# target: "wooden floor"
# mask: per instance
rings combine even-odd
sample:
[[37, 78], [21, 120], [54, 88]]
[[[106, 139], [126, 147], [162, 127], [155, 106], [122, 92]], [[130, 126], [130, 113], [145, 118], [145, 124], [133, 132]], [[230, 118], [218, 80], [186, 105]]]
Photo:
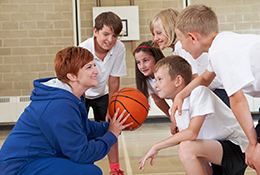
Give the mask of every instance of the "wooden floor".
[[[143, 124], [140, 128], [135, 131], [126, 131], [122, 132], [119, 138], [119, 151], [121, 168], [124, 170], [126, 175], [181, 175], [185, 174], [184, 170], [178, 156], [177, 146], [160, 151], [154, 165], [152, 167], [149, 163], [151, 162], [146, 162], [145, 171], [138, 170], [140, 157], [141, 158], [153, 144], [166, 138], [171, 135], [169, 130], [170, 124], [169, 122], [149, 122]], [[109, 175], [109, 169], [108, 160], [106, 156], [105, 158], [101, 160], [96, 163], [102, 170], [104, 175]], [[10, 131], [10, 130], [0, 131], [0, 148]], [[250, 168], [247, 168], [245, 175], [256, 175], [255, 171]]]

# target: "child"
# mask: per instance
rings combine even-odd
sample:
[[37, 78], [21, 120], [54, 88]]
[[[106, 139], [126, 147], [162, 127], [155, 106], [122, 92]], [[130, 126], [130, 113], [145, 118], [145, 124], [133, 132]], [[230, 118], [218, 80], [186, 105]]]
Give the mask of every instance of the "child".
[[[147, 159], [151, 158], [151, 166], [154, 162], [159, 150], [174, 146], [179, 144], [179, 148], [178, 153], [187, 175], [196, 175], [213, 174], [211, 173], [222, 175], [223, 173], [227, 175], [243, 175], [246, 168], [244, 152], [248, 143], [246, 136], [229, 107], [228, 107], [210, 90], [204, 86], [199, 86], [190, 93], [190, 96], [184, 99], [183, 112], [182, 116], [176, 114], [175, 116], [178, 129], [179, 128], [180, 132], [152, 146], [146, 154], [140, 161], [140, 165], [139, 169], [144, 169], [145, 163]], [[174, 99], [176, 95], [180, 91], [192, 80], [191, 67], [186, 60], [179, 56], [169, 56], [159, 61], [154, 68], [154, 73], [156, 81], [155, 87], [160, 98]], [[212, 168], [209, 164], [209, 161], [212, 165]]]
[[110, 122], [102, 122], [90, 121], [88, 118], [84, 103], [85, 103], [84, 93], [88, 88], [99, 85], [96, 78], [98, 72], [93, 61], [93, 55], [87, 50], [80, 47], [71, 46], [58, 52], [55, 59], [55, 70], [58, 78], [51, 78], [39, 79], [34, 81], [34, 89], [30, 98], [32, 100], [30, 104], [24, 111], [11, 132], [5, 141], [0, 151], [0, 175], [6, 175], [17, 174], [21, 175], [38, 174], [49, 174], [62, 175], [66, 174], [75, 175], [102, 175], [102, 170], [93, 163], [103, 158], [108, 152], [113, 144], [115, 144], [120, 133], [128, 125], [122, 125], [125, 120], [121, 122], [119, 118], [123, 118], [123, 113], [116, 119], [116, 114]]
[[192, 66], [193, 78], [197, 77], [197, 66], [194, 60], [190, 54], [181, 48], [181, 46], [177, 39], [174, 29], [175, 22], [179, 13], [179, 12], [175, 10], [170, 8], [170, 9], [163, 10], [154, 16], [150, 23], [150, 30], [153, 36], [153, 42], [155, 42], [157, 46], [158, 45], [161, 50], [163, 50], [168, 47], [170, 47], [172, 51], [173, 55], [177, 55], [181, 56], [187, 60], [191, 65]]
[[[150, 23], [150, 30], [154, 37], [153, 39], [159, 46], [162, 50], [168, 47], [172, 49], [173, 56], [174, 55], [178, 55], [183, 57], [184, 58], [191, 64], [193, 73], [193, 79], [199, 75], [201, 75], [206, 70], [208, 63], [208, 55], [205, 53], [198, 58], [199, 59], [194, 60], [192, 56], [182, 48], [180, 41], [178, 41], [174, 30], [174, 26], [176, 21], [179, 14], [179, 12], [175, 10], [170, 8], [170, 9], [163, 10], [156, 14]], [[212, 91], [222, 99], [224, 103], [228, 105], [230, 108], [229, 99], [220, 81], [219, 77], [216, 77], [212, 83], [208, 86]]]
[[[125, 52], [125, 47], [123, 43], [117, 39], [122, 29], [122, 24], [121, 20], [115, 13], [111, 12], [104, 12], [95, 17], [94, 36], [88, 39], [78, 46], [88, 49], [94, 56], [94, 61], [99, 72], [97, 78], [99, 85], [88, 90], [87, 90], [85, 94], [86, 98], [86, 108], [88, 112], [90, 107], [92, 107], [94, 112], [94, 117], [96, 121], [108, 121], [109, 117], [108, 108], [108, 104], [109, 100], [114, 93], [119, 89], [120, 81], [120, 77], [126, 75]], [[116, 175], [121, 175], [124, 173], [120, 169], [118, 151], [118, 143], [116, 143], [111, 149], [108, 155], [109, 162], [110, 164], [111, 174]]]
[[[145, 41], [147, 42], [143, 42], [134, 50], [133, 54], [135, 58], [135, 63], [136, 81], [137, 89], [139, 89], [148, 99], [148, 97], [150, 93], [155, 103], [158, 107], [160, 109], [170, 118], [169, 112], [168, 112], [170, 108], [168, 104], [165, 100], [166, 99], [161, 99], [158, 95], [155, 88], [154, 87], [155, 82], [156, 84], [156, 80], [154, 78], [153, 70], [156, 63], [160, 60], [165, 57], [164, 55], [159, 48], [155, 47], [152, 47], [152, 41]], [[177, 128], [176, 127], [172, 125], [171, 128], [171, 133], [173, 134], [175, 133]]]
[[135, 67], [136, 77], [136, 81], [137, 89], [139, 89], [148, 99], [148, 97], [150, 93], [153, 99], [154, 99], [155, 103], [166, 115], [166, 116], [170, 117], [168, 111], [170, 107], [169, 106], [164, 99], [159, 98], [155, 88], [154, 87], [155, 82], [156, 82], [154, 78], [153, 71], [154, 65], [161, 59], [165, 57], [164, 55], [159, 48], [152, 47], [152, 41], [146, 41], [148, 42], [143, 42], [134, 50], [133, 55], [135, 58], [135, 63], [136, 63]]
[[183, 10], [179, 16], [176, 25], [176, 33], [178, 38], [181, 42], [184, 49], [190, 53], [195, 59], [200, 56], [203, 52], [208, 52], [209, 60], [209, 64], [207, 69], [204, 74], [194, 80], [182, 91], [175, 98], [172, 110], [173, 115], [177, 109], [180, 115], [182, 100], [189, 95], [192, 90], [199, 85], [209, 85], [215, 76], [219, 76], [230, 99], [231, 108], [238, 121], [242, 127], [248, 138], [249, 142], [246, 152], [246, 160], [248, 165], [256, 170], [259, 175], [260, 171], [260, 165], [259, 161], [260, 153], [260, 145], [257, 139], [257, 134], [255, 130], [248, 103], [244, 93], [245, 93], [254, 97], [260, 97], [260, 64], [259, 60], [260, 54], [260, 36], [251, 34], [238, 34], [231, 32], [218, 32], [218, 22], [216, 14], [210, 8], [203, 5], [192, 5]]

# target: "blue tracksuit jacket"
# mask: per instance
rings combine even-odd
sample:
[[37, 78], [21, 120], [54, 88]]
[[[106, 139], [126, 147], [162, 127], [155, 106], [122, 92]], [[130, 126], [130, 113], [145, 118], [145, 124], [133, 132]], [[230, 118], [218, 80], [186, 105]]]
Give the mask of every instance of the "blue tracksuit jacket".
[[31, 102], [21, 115], [15, 126], [1, 148], [0, 153], [0, 174], [8, 175], [17, 173], [21, 168], [25, 166], [31, 161], [40, 157], [56, 157], [67, 158], [74, 162], [84, 164], [91, 164], [103, 158], [109, 151], [112, 145], [118, 141], [115, 135], [108, 131], [109, 123], [105, 122], [99, 123], [100, 122], [90, 121], [87, 117], [87, 112], [85, 108], [83, 95], [80, 100], [76, 96], [66, 89], [44, 85], [45, 82], [54, 80], [62, 84], [58, 79], [54, 78], [38, 79], [34, 81], [34, 89], [31, 95]]

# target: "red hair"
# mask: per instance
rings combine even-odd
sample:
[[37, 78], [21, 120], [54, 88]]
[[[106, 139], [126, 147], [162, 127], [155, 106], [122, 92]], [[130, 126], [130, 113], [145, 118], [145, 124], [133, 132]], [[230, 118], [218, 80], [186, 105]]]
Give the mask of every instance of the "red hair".
[[67, 74], [70, 73], [74, 73], [72, 74], [77, 75], [80, 68], [82, 68], [84, 65], [93, 60], [93, 56], [91, 52], [86, 49], [79, 47], [72, 46], [67, 48], [66, 48], [58, 52], [56, 55], [54, 63], [55, 67], [55, 71], [58, 79], [63, 82], [66, 83], [70, 82], [69, 81], [68, 77], [67, 79]]

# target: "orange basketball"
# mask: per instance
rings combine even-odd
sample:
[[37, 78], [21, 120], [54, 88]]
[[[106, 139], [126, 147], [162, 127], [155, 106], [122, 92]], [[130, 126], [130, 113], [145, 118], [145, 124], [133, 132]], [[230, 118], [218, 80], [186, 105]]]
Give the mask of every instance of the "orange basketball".
[[149, 105], [147, 99], [142, 92], [134, 88], [126, 87], [128, 88], [123, 88], [114, 93], [109, 102], [109, 113], [112, 118], [119, 107], [119, 114], [121, 114], [125, 109], [126, 111], [124, 118], [129, 112], [130, 116], [129, 117], [124, 124], [127, 124], [133, 122], [133, 124], [126, 128], [134, 128], [140, 125], [144, 122], [147, 117], [149, 109]]

